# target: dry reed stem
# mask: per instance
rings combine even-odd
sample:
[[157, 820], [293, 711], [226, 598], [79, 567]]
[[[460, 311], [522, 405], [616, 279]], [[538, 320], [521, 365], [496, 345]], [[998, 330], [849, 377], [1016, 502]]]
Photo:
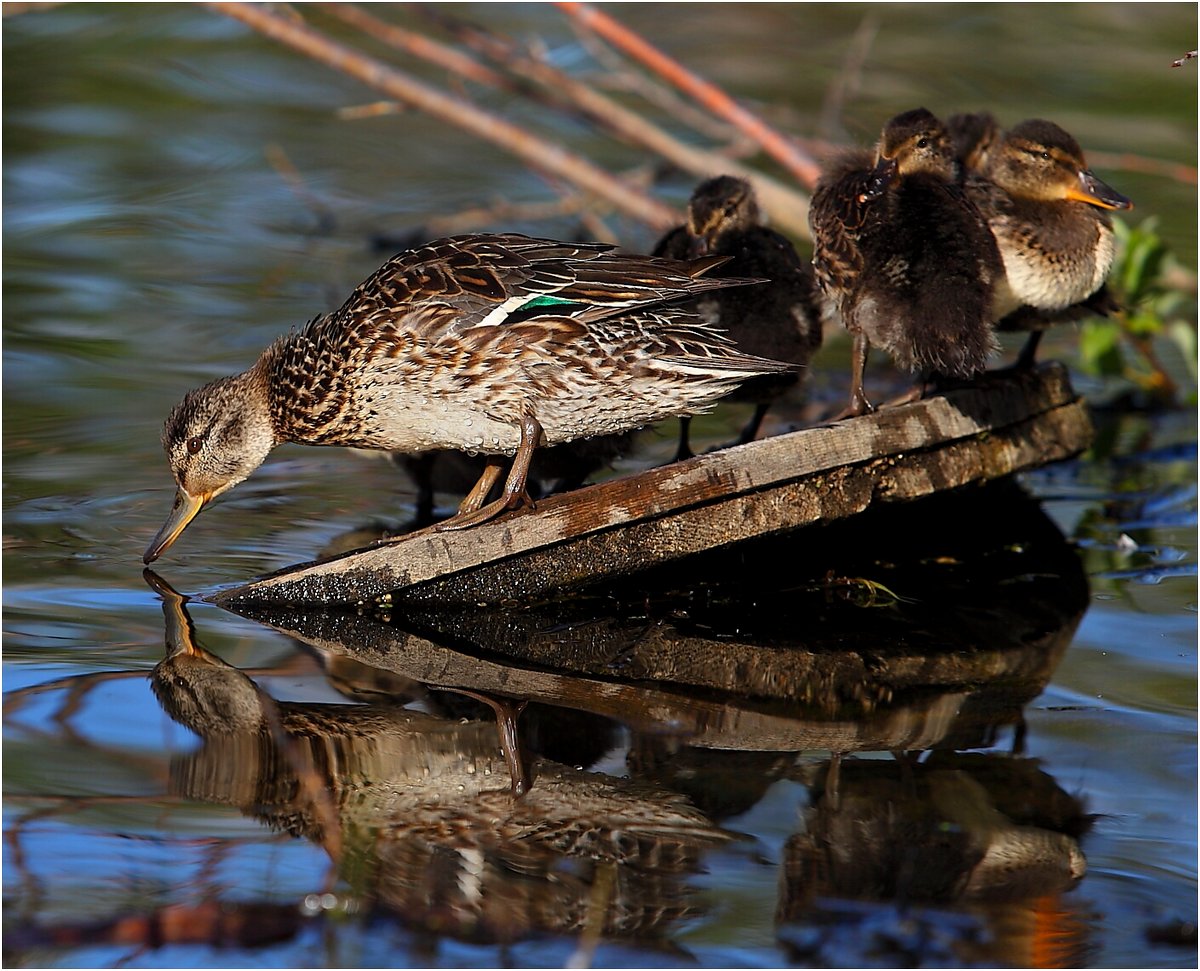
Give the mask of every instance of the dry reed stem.
[[[536, 58], [522, 53], [516, 44], [493, 33], [437, 11], [429, 11], [428, 17], [498, 66], [528, 83], [521, 92], [540, 101], [562, 101], [627, 144], [651, 152], [700, 180], [728, 173], [750, 180], [754, 186], [761, 205], [778, 228], [806, 239], [809, 234], [807, 219], [808, 200], [805, 195], [764, 174], [730, 159], [726, 155], [682, 142], [657, 125], [589, 85]], [[352, 4], [339, 4], [334, 11], [340, 19], [381, 40], [445, 67], [456, 62], [446, 53], [452, 49], [435, 43], [431, 46], [414, 44], [412, 32], [391, 30], [389, 25]], [[474, 60], [458, 55], [463, 61], [464, 75], [480, 81], [490, 73], [492, 86], [511, 91], [515, 87], [506, 77], [494, 74]]]
[[253, 3], [211, 2], [208, 7], [241, 22], [270, 38], [295, 49], [307, 56], [379, 90], [390, 97], [457, 126], [516, 155], [534, 169], [562, 179], [608, 202], [615, 208], [661, 231], [680, 222], [681, 213], [618, 179], [581, 156], [489, 112], [450, 95], [332, 39], [309, 26], [274, 13], [271, 8]]
[[742, 107], [720, 88], [696, 75], [606, 14], [588, 4], [567, 0], [557, 0], [556, 6], [583, 25], [693, 97], [715, 114], [725, 118], [763, 147], [765, 151], [778, 161], [806, 187], [813, 188], [820, 176], [820, 167], [815, 161], [750, 111]]

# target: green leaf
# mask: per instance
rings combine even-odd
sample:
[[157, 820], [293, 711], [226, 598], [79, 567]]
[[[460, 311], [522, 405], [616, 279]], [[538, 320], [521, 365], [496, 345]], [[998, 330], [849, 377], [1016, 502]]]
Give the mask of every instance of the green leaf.
[[1165, 328], [1165, 324], [1161, 317], [1152, 310], [1129, 314], [1126, 319], [1125, 324], [1127, 330], [1132, 336], [1140, 338], [1154, 336], [1163, 332]]
[[1082, 322], [1080, 330], [1080, 350], [1083, 367], [1090, 373], [1100, 376], [1120, 376], [1124, 371], [1120, 345], [1120, 325], [1114, 320], [1089, 320]]

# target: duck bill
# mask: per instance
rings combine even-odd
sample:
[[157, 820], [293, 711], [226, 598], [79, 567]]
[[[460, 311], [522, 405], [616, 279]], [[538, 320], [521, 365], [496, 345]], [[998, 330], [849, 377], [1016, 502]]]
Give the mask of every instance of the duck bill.
[[1079, 172], [1078, 185], [1070, 187], [1066, 194], [1068, 199], [1093, 205], [1102, 208], [1116, 210], [1133, 209], [1133, 203], [1087, 170]]
[[192, 496], [182, 488], [178, 488], [174, 504], [167, 520], [146, 549], [143, 559], [144, 564], [150, 564], [165, 552], [175, 541], [187, 526], [199, 513], [211, 497], [207, 495]]

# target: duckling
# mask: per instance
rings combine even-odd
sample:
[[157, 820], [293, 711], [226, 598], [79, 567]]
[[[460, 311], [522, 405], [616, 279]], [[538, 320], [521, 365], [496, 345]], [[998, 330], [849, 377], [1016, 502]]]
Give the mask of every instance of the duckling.
[[[801, 259], [788, 238], [760, 224], [760, 212], [753, 186], [745, 179], [724, 175], [701, 182], [694, 190], [688, 204], [687, 223], [668, 232], [653, 250], [654, 255], [683, 260], [708, 255], [728, 256], [729, 261], [714, 271], [712, 276], [760, 278], [766, 281], [757, 287], [716, 291], [699, 299], [698, 310], [707, 323], [724, 329], [743, 351], [805, 367], [821, 344], [822, 332], [811, 264]], [[728, 396], [727, 400], [753, 402], [756, 410], [737, 440], [738, 445], [754, 440], [773, 401], [801, 380], [799, 371], [760, 377], [746, 382]], [[689, 434], [690, 417], [681, 418], [681, 436], [676, 460], [690, 457]]]
[[[494, 456], [454, 517], [433, 528], [467, 528], [527, 502], [526, 480], [537, 447], [628, 431], [660, 420], [700, 412], [748, 378], [793, 370], [795, 366], [740, 353], [729, 339], [703, 322], [685, 302], [707, 291], [750, 282], [704, 276], [726, 258], [708, 257], [688, 262], [615, 253], [609, 244], [567, 243], [512, 234], [476, 234], [438, 240], [395, 256], [353, 292], [341, 308], [272, 343], [249, 370], [189, 392], [167, 418], [161, 438], [178, 488], [172, 512], [143, 555], [146, 564], [161, 556], [209, 501], [244, 480], [283, 442], [381, 449], [412, 454], [445, 447]], [[484, 504], [502, 469], [500, 456], [514, 456], [501, 498]]]
[[964, 183], [967, 194], [983, 212], [996, 239], [1006, 272], [996, 292], [995, 316], [1000, 330], [1028, 330], [1031, 334], [1018, 358], [1017, 366], [1031, 366], [1043, 331], [1050, 323], [1116, 309], [1104, 285], [1116, 253], [1110, 211], [1132, 208], [1132, 202], [1092, 174], [1077, 141], [1058, 124], [1033, 118], [1011, 128], [992, 148], [978, 156], [975, 169], [966, 175]]
[[864, 153], [854, 152], [832, 162], [814, 192], [809, 218], [815, 243], [814, 270], [824, 294], [854, 338], [851, 395], [842, 417], [859, 415], [874, 410], [862, 387], [869, 347], [885, 348], [898, 366], [923, 375], [968, 379], [982, 370], [996, 343], [990, 322], [995, 286], [1003, 271], [998, 249], [985, 220], [958, 184], [958, 168], [949, 134], [936, 116], [921, 107], [897, 116], [885, 125], [871, 165]]

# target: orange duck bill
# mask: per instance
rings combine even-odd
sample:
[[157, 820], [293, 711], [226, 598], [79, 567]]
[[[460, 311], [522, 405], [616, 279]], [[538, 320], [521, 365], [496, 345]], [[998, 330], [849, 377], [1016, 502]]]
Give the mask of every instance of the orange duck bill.
[[212, 497], [208, 495], [192, 496], [183, 489], [179, 488], [170, 514], [164, 524], [146, 549], [143, 559], [144, 564], [150, 564], [165, 552], [175, 541], [187, 526], [204, 507]]
[[1118, 210], [1133, 209], [1133, 202], [1112, 188], [1085, 169], [1078, 173], [1078, 185], [1071, 186], [1067, 191], [1067, 198], [1107, 209]]

